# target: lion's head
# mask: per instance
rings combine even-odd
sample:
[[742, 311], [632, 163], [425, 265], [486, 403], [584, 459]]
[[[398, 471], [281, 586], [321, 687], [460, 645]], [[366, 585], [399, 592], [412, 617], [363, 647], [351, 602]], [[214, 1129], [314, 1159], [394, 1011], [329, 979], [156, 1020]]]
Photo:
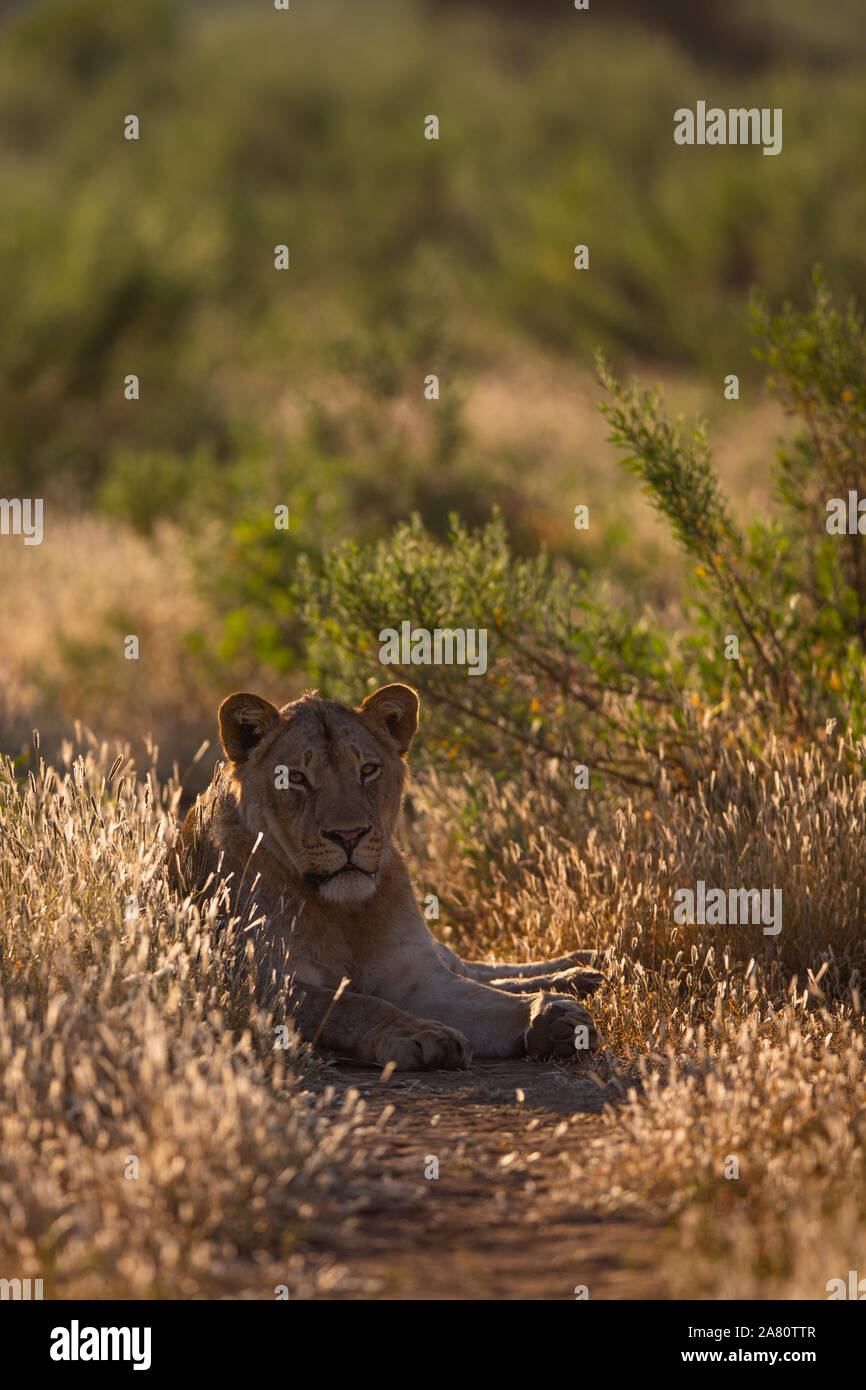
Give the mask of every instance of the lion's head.
[[242, 692], [229, 696], [219, 708], [220, 733], [244, 825], [254, 837], [263, 832], [269, 849], [290, 872], [327, 901], [349, 904], [362, 902], [376, 894], [378, 872], [393, 849], [393, 838], [399, 814], [406, 771], [404, 760], [418, 725], [418, 694], [403, 684], [390, 684], [370, 695], [357, 709], [309, 695], [279, 709], [257, 695]]

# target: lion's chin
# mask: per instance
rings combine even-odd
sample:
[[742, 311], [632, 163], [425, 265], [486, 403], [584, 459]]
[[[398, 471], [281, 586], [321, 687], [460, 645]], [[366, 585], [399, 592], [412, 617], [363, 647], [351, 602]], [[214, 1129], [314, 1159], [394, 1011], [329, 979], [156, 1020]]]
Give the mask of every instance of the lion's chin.
[[369, 900], [377, 890], [376, 878], [365, 872], [350, 871], [340, 873], [323, 884], [318, 890], [319, 896], [326, 901], [337, 904], [354, 904]]

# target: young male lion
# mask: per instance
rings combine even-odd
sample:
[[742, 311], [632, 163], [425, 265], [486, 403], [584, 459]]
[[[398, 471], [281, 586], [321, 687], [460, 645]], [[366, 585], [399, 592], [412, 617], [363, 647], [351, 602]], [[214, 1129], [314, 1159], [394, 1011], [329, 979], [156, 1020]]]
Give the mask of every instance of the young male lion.
[[257, 963], [259, 978], [285, 988], [300, 1035], [327, 1051], [371, 1063], [394, 1062], [398, 1070], [469, 1067], [472, 1056], [574, 1058], [580, 1050], [599, 1046], [592, 1018], [571, 996], [547, 991], [561, 989], [590, 993], [602, 980], [600, 973], [577, 968], [593, 957], [591, 951], [521, 966], [465, 962], [431, 935], [416, 903], [404, 859], [394, 842], [407, 770], [404, 761], [418, 724], [418, 694], [403, 684], [390, 684], [367, 697], [357, 710], [309, 694], [279, 709], [255, 694], [235, 693], [219, 706], [220, 735], [228, 762], [219, 765], [211, 785], [190, 810], [179, 833], [177, 869], [187, 889], [230, 875], [235, 902], [264, 916], [267, 923]]

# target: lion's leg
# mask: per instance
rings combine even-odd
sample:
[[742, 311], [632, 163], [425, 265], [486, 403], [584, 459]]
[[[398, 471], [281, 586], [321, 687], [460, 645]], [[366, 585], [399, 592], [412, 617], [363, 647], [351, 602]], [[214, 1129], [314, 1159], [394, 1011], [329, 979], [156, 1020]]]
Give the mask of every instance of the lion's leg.
[[541, 977], [537, 980], [532, 978], [518, 978], [510, 977], [505, 979], [493, 979], [486, 982], [491, 988], [510, 993], [537, 993], [539, 989], [543, 990], [550, 988], [549, 980], [545, 977]]
[[591, 951], [577, 951], [565, 956], [546, 961], [542, 960], [522, 963], [478, 962], [462, 962], [467, 970], [473, 972], [468, 977], [484, 981], [511, 977], [524, 979], [548, 977], [571, 969], [579, 965], [591, 965], [599, 953]]
[[590, 994], [603, 983], [604, 977], [599, 971], [576, 968], [549, 974], [524, 977], [495, 978], [488, 982], [492, 988], [511, 993], [535, 993], [540, 990], [557, 992], [571, 990], [581, 996]]
[[[591, 1048], [598, 1046], [598, 1038], [590, 1015], [571, 997], [540, 993], [508, 992], [466, 979], [449, 970], [427, 947], [418, 952], [407, 942], [402, 951], [401, 969], [383, 987], [389, 999], [397, 1005], [425, 1018], [436, 1019], [460, 1031], [468, 1040], [474, 1052], [485, 1057], [545, 1056], [552, 1052], [559, 1056], [575, 1055], [576, 1041], [573, 1030], [580, 1024], [586, 1039], [580, 1046]], [[571, 1024], [571, 1051], [568, 1050], [564, 1021]]]
[[[465, 978], [486, 983], [498, 982], [510, 978], [528, 979], [535, 978], [547, 978], [580, 965], [591, 965], [599, 954], [595, 951], [577, 951], [565, 956], [547, 961], [538, 961], [516, 964], [464, 961], [453, 950], [436, 940], [437, 951], [449, 969]], [[539, 983], [538, 988], [545, 987]]]
[[346, 991], [335, 999], [335, 991], [303, 983], [295, 979], [288, 982], [287, 1003], [302, 1038], [323, 1050], [381, 1065], [394, 1061], [398, 1070], [436, 1068], [461, 1069], [470, 1066], [471, 1052], [464, 1036], [443, 1023], [414, 1016], [377, 997]]

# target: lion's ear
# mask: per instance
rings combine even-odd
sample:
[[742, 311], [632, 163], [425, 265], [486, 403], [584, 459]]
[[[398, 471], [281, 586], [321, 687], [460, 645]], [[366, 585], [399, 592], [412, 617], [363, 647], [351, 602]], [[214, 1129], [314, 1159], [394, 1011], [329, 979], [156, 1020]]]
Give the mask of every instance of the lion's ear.
[[267, 701], [253, 694], [244, 692], [231, 695], [220, 706], [218, 714], [222, 745], [229, 759], [235, 764], [244, 762], [254, 747], [259, 743], [263, 736], [280, 721], [279, 711]]
[[401, 757], [406, 755], [418, 726], [419, 699], [417, 693], [406, 685], [395, 683], [380, 688], [365, 699], [357, 711], [359, 715], [373, 732], [394, 742]]

